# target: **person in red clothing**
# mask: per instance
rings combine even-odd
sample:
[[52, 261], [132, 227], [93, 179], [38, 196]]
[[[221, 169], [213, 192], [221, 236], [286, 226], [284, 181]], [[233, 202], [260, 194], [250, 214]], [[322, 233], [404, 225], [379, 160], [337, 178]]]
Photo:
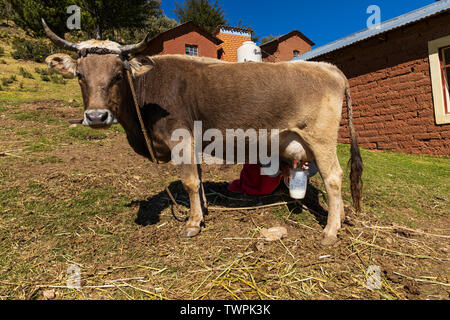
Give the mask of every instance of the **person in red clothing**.
[[303, 170], [309, 170], [308, 180], [309, 179], [319, 172], [314, 162], [308, 163], [309, 162], [299, 163], [297, 160], [290, 164], [282, 159], [280, 166], [281, 171], [274, 176], [270, 176], [262, 175], [261, 172], [262, 164], [245, 164], [240, 175], [240, 179], [233, 182], [229, 185], [228, 190], [234, 193], [246, 194], [252, 196], [271, 195], [279, 185], [282, 179], [288, 180], [290, 173], [290, 168], [296, 168], [300, 165]]

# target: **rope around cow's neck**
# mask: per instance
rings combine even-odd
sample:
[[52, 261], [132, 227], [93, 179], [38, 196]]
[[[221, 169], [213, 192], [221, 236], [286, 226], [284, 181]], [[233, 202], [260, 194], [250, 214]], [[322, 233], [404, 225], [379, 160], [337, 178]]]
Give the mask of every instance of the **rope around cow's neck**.
[[[145, 141], [152, 160], [154, 164], [159, 164], [159, 163], [156, 157], [152, 146], [152, 142], [147, 129], [144, 122], [140, 108], [137, 98], [134, 86], [133, 79], [130, 68], [127, 68], [127, 76], [133, 98], [134, 103], [143, 135], [144, 135]], [[175, 213], [175, 208], [181, 211], [180, 207], [175, 198], [169, 189], [163, 178], [158, 170], [156, 170], [161, 183], [163, 184], [166, 191], [173, 205], [172, 210], [172, 214], [177, 221], [182, 222], [187, 222], [187, 215], [184, 216], [184, 218], [179, 218]]]

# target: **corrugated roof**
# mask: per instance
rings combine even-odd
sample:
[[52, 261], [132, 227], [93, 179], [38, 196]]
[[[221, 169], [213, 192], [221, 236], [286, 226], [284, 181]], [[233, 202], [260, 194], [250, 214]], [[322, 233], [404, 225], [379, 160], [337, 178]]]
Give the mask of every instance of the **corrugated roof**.
[[302, 55], [293, 59], [292, 61], [299, 60], [308, 60], [348, 46], [375, 36], [386, 32], [406, 25], [443, 12], [450, 9], [450, 0], [442, 0], [411, 12], [405, 14], [387, 21], [380, 24], [380, 28], [366, 29], [338, 40], [305, 53]]

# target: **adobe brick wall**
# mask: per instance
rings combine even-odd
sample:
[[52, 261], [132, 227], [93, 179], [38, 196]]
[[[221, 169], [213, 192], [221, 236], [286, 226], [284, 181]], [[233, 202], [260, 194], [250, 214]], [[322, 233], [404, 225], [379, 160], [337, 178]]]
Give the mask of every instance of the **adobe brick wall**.
[[216, 36], [217, 38], [221, 39], [224, 43], [218, 46], [217, 50], [223, 49], [223, 54], [220, 59], [229, 62], [237, 62], [237, 50], [241, 47], [243, 43], [247, 41], [251, 41], [251, 37], [249, 36], [236, 35], [219, 32]]
[[[344, 72], [349, 79], [353, 103], [355, 127], [360, 144], [363, 148], [398, 151], [415, 154], [450, 155], [450, 125], [436, 125], [435, 120], [428, 54], [428, 41], [450, 35], [450, 12], [438, 16], [389, 32], [381, 38], [373, 38], [315, 59], [319, 61], [327, 61], [335, 64]], [[349, 136], [346, 106], [344, 104], [339, 143], [349, 143]]]
[[293, 36], [286, 40], [279, 43], [276, 41], [266, 46], [262, 46], [263, 52], [263, 62], [272, 62], [289, 61], [294, 58], [293, 53], [294, 49], [300, 51], [299, 55], [303, 54], [311, 50], [311, 45], [306, 42], [298, 36]]

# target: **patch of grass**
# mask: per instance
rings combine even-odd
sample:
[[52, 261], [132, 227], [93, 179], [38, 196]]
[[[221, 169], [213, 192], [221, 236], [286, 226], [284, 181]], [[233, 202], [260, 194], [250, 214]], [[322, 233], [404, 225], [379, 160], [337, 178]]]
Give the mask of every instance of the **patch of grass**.
[[48, 152], [53, 150], [53, 147], [47, 143], [41, 142], [31, 142], [28, 147], [27, 147], [23, 150], [36, 153], [37, 152]]
[[37, 121], [39, 116], [34, 113], [28, 112], [22, 112], [24, 113], [19, 113], [14, 115], [13, 118], [20, 121]]
[[129, 199], [117, 195], [117, 190], [111, 187], [112, 188], [104, 188], [88, 189], [80, 193], [76, 199], [71, 200], [72, 206], [70, 207], [72, 211], [78, 212], [82, 211], [88, 214], [92, 214], [93, 215], [99, 213], [103, 215], [106, 213], [114, 213], [126, 211], [129, 203]]
[[25, 136], [29, 135], [29, 131], [27, 130], [20, 130], [15, 132], [16, 135]]
[[34, 79], [34, 76], [29, 72], [22, 67], [20, 67], [19, 70], [20, 75], [24, 78], [29, 79]]
[[16, 77], [17, 76], [13, 75], [8, 78], [3, 78], [1, 79], [2, 85], [6, 87], [7, 86], [8, 86], [13, 83], [17, 81]]
[[51, 75], [50, 76], [50, 81], [56, 84], [61, 84], [65, 85], [67, 82], [68, 81], [64, 79], [61, 75], [53, 74]]
[[36, 137], [42, 136], [42, 131], [36, 128], [32, 128], [34, 129], [24, 129], [16, 131], [15, 134], [21, 136], [32, 137]]
[[[362, 155], [364, 163], [364, 171], [363, 180], [364, 184], [363, 195], [363, 210], [376, 213], [386, 219], [407, 223], [412, 223], [409, 212], [419, 218], [429, 218], [439, 216], [445, 216], [450, 210], [448, 202], [436, 200], [440, 198], [447, 199], [450, 192], [450, 186], [448, 182], [448, 174], [450, 170], [450, 157], [439, 157], [403, 154], [403, 153], [362, 150]], [[349, 146], [339, 145], [338, 150], [340, 162], [345, 172], [343, 194], [346, 201], [351, 201], [349, 189], [347, 162], [349, 158]]]
[[41, 80], [45, 82], [52, 82], [56, 84], [67, 84], [67, 80], [64, 79], [64, 77], [58, 74], [52, 69], [39, 68], [35, 68], [35, 72], [40, 75]]
[[[48, 69], [44, 63], [38, 63], [29, 61], [17, 60], [10, 58], [9, 55], [0, 60], [0, 84], [4, 90], [0, 90], [0, 105], [18, 105], [35, 101], [52, 99], [57, 100], [61, 100], [66, 102], [73, 99], [78, 101], [82, 100], [81, 95], [81, 91], [79, 87], [77, 79], [63, 79], [66, 83], [63, 88], [61, 78], [55, 79], [56, 83], [51, 81], [35, 81], [40, 80], [40, 73], [35, 71]], [[3, 86], [1, 78], [9, 79], [14, 75], [19, 75], [18, 71], [21, 67], [35, 79], [25, 78], [20, 78], [21, 82], [11, 83]], [[5, 43], [6, 52], [11, 52], [11, 47]], [[53, 71], [48, 71], [49, 76]], [[1, 61], [4, 60], [4, 65]]]
[[42, 68], [36, 67], [34, 70], [37, 74], [44, 75], [48, 76], [56, 73], [57, 72], [52, 69], [46, 68]]
[[28, 193], [35, 196], [43, 196], [44, 188], [44, 184], [40, 182], [36, 181], [30, 181], [28, 184], [28, 188], [27, 193]]
[[41, 74], [40, 77], [42, 81], [46, 82], [50, 82], [50, 78], [49, 76], [45, 74]]
[[12, 116], [15, 120], [24, 121], [28, 121], [41, 122], [49, 124], [61, 123], [61, 120], [48, 115], [49, 114], [44, 112], [38, 111], [29, 111], [27, 112], [21, 112], [17, 113]]
[[77, 128], [75, 128], [69, 129], [68, 134], [71, 137], [77, 140], [83, 141], [102, 140], [107, 138], [107, 134], [104, 131], [98, 130], [83, 126], [77, 126]]
[[116, 133], [125, 133], [125, 132], [124, 128], [120, 125], [116, 124], [118, 125], [115, 125], [111, 126], [109, 130], [110, 130]]
[[43, 158], [38, 161], [42, 164], [50, 163], [52, 164], [57, 163], [61, 163], [62, 161], [59, 157], [55, 156], [47, 156]]
[[18, 187], [14, 187], [8, 189], [0, 190], [0, 209], [7, 209], [9, 205], [10, 205], [15, 201], [16, 201], [19, 196], [19, 189]]
[[[13, 188], [9, 190], [0, 191], [0, 210], [9, 209], [12, 214], [17, 214], [21, 215], [24, 211], [35, 213], [22, 218], [28, 220], [29, 225], [39, 225], [44, 224], [52, 227], [48, 229], [50, 236], [55, 230], [68, 231], [75, 231], [79, 230], [78, 225], [86, 220], [86, 216], [116, 214], [129, 210], [128, 206], [130, 199], [120, 196], [115, 188], [111, 187], [101, 187], [89, 189], [74, 193], [70, 199], [58, 199], [50, 195], [46, 185], [41, 182], [32, 180], [22, 190], [18, 188]], [[52, 214], [53, 218], [42, 222], [39, 216], [41, 213], [48, 214]], [[17, 203], [22, 204], [17, 207]]]

